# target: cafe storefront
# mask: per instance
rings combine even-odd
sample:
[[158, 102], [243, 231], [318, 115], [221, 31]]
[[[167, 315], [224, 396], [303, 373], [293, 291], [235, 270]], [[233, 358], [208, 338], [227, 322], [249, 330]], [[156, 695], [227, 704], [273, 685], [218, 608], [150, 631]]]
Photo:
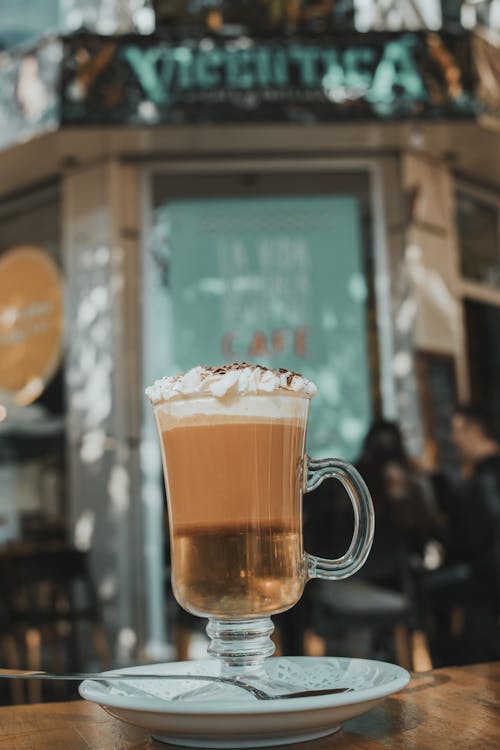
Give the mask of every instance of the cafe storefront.
[[[56, 365], [39, 374], [40, 393], [33, 390], [24, 407], [19, 400], [20, 387], [3, 388], [8, 415], [1, 426], [2, 445], [10, 446], [26, 413], [30, 415], [28, 434], [53, 428], [58, 482], [49, 505], [37, 499], [39, 513], [65, 519], [76, 545], [91, 552], [100, 598], [116, 641], [115, 658], [124, 662], [136, 653], [155, 659], [169, 653], [164, 604], [165, 539], [160, 459], [152, 415], [143, 396], [144, 387], [166, 372], [182, 371], [198, 363], [244, 360], [299, 370], [317, 382], [320, 394], [312, 403], [310, 453], [354, 459], [372, 418], [382, 415], [399, 420], [415, 455], [434, 440], [443, 466], [454, 465], [445, 427], [454, 401], [485, 388], [474, 359], [474, 333], [487, 317], [493, 332], [498, 309], [500, 145], [490, 73], [499, 52], [485, 35], [403, 31], [269, 38], [247, 36], [174, 39], [134, 35], [107, 37], [89, 34], [44, 39], [32, 48], [11, 54], [0, 70], [0, 123], [0, 284], [2, 256], [31, 243], [53, 258], [65, 292], [64, 334]], [[8, 350], [8, 315], [2, 302], [0, 340], [4, 355]], [[498, 365], [490, 356], [487, 379], [491, 404], [497, 396], [494, 383]], [[4, 460], [1, 470], [20, 477], [20, 460]], [[476, 251], [473, 237], [485, 221], [490, 232]], [[46, 437], [35, 442], [39, 462], [45, 461]], [[50, 419], [46, 401], [58, 382]]]

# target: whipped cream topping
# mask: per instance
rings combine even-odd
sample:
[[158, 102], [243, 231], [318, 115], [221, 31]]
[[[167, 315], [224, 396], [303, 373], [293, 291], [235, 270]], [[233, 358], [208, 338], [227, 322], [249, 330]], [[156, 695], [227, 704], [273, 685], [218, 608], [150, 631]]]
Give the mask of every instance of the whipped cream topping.
[[297, 393], [310, 398], [317, 392], [316, 385], [300, 374], [280, 368], [272, 370], [259, 365], [251, 365], [243, 362], [217, 367], [207, 367], [197, 366], [183, 374], [162, 378], [146, 389], [146, 394], [152, 404], [156, 404], [185, 396], [196, 395], [209, 395], [219, 398], [248, 394], [258, 394], [282, 392]]

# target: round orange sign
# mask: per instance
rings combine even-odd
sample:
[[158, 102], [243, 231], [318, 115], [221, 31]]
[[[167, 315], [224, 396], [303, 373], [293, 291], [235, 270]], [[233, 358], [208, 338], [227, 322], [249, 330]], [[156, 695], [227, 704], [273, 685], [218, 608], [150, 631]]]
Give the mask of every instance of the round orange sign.
[[25, 405], [35, 400], [41, 393], [56, 369], [61, 358], [63, 335], [63, 296], [61, 276], [57, 265], [45, 251], [35, 246], [17, 246], [0, 255], [0, 390], [14, 398], [17, 403]]

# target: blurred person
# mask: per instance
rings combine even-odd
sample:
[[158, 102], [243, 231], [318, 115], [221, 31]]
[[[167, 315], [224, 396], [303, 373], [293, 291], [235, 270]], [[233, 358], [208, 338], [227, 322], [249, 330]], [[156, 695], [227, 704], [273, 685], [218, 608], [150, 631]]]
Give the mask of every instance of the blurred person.
[[[373, 422], [365, 438], [356, 466], [367, 485], [372, 496], [375, 512], [375, 532], [372, 549], [364, 566], [356, 576], [360, 582], [359, 594], [350, 593], [359, 600], [351, 605], [354, 613], [357, 607], [366, 606], [366, 623], [365, 636], [370, 644], [367, 656], [395, 660], [411, 669], [415, 665], [430, 664], [427, 640], [423, 631], [422, 613], [415, 583], [415, 573], [422, 565], [427, 542], [434, 537], [439, 525], [439, 512], [435, 501], [432, 482], [427, 474], [421, 470], [419, 462], [408, 454], [400, 427], [395, 421], [380, 419]], [[387, 618], [385, 627], [379, 623], [385, 612]]]
[[[382, 419], [373, 423], [366, 436], [356, 465], [372, 494], [376, 518], [376, 531], [373, 548], [364, 575], [387, 585], [397, 585], [397, 579], [401, 571], [395, 567], [394, 553], [399, 550], [399, 556], [422, 555], [425, 543], [438, 525], [438, 514], [431, 482], [415, 461], [408, 455], [401, 430], [396, 422]], [[405, 566], [407, 559], [400, 559], [401, 564]]]
[[424, 582], [435, 620], [437, 660], [442, 664], [463, 664], [500, 659], [500, 633], [498, 620], [500, 608], [500, 447], [491, 416], [486, 409], [473, 405], [464, 405], [456, 409], [451, 420], [452, 437], [463, 463], [464, 475], [461, 480], [453, 482], [438, 473], [434, 477], [437, 499], [445, 520], [438, 537], [444, 548], [444, 563], [441, 568], [428, 574]]
[[[424, 473], [418, 470], [407, 453], [400, 427], [393, 421], [377, 420], [371, 426], [364, 440], [361, 453], [355, 465], [365, 481], [372, 496], [375, 512], [375, 534], [372, 549], [365, 564], [355, 577], [388, 589], [407, 593], [409, 585], [408, 569], [410, 556], [422, 553], [425, 541], [432, 533], [437, 522], [437, 512], [432, 493], [432, 484]], [[344, 492], [335, 480], [327, 480], [320, 487], [304, 496], [304, 540], [306, 549], [322, 557], [341, 557], [348, 548], [352, 537], [354, 520], [351, 505], [347, 500]], [[281, 644], [286, 655], [304, 653], [304, 637], [322, 629], [315, 611], [315, 600], [321, 587], [316, 580], [307, 584], [303, 597], [293, 609], [275, 619], [281, 630]]]

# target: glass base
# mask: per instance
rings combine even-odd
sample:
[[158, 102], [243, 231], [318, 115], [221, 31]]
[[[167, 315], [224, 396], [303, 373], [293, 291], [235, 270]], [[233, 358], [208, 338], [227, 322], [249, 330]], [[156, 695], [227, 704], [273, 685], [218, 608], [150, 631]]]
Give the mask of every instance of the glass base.
[[270, 617], [250, 620], [226, 620], [210, 619], [206, 631], [211, 641], [207, 650], [209, 655], [218, 658], [221, 663], [221, 676], [232, 677], [237, 675], [264, 674], [262, 667], [266, 659], [274, 654], [275, 645], [271, 639], [274, 627]]
[[[271, 639], [274, 627], [270, 617], [250, 620], [226, 620], [210, 619], [206, 629], [208, 635], [211, 640], [207, 650], [209, 655], [215, 657], [219, 662], [219, 672], [215, 671], [213, 684], [207, 684], [188, 691], [179, 696], [178, 700], [200, 701], [241, 700], [246, 701], [256, 699], [251, 694], [237, 687], [233, 687], [228, 681], [248, 683], [272, 695], [290, 691], [291, 685], [270, 676], [266, 668], [266, 660], [275, 652], [275, 645]], [[224, 678], [225, 682], [217, 682], [217, 677]]]

